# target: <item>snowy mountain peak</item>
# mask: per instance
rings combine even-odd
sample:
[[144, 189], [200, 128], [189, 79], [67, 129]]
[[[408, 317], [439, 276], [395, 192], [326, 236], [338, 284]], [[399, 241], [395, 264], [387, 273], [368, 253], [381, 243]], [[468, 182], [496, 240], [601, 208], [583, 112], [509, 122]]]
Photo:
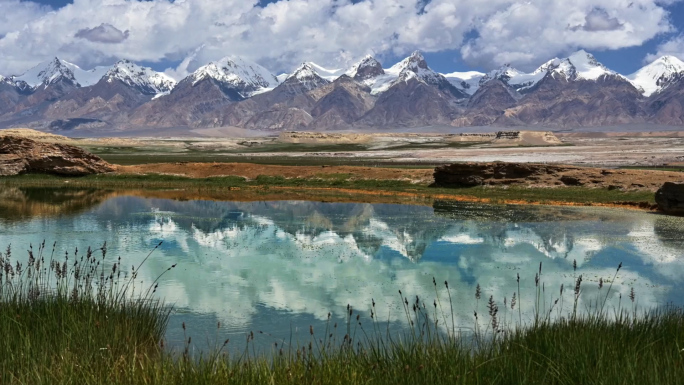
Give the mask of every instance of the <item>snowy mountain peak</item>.
[[13, 77], [15, 81], [25, 83], [29, 86], [34, 88], [42, 85], [46, 87], [61, 80], [65, 80], [72, 83], [74, 86], [81, 87], [89, 86], [94, 84], [101, 79], [108, 69], [107, 67], [97, 67], [87, 72], [76, 65], [55, 57], [54, 59], [39, 64], [20, 76]]
[[320, 76], [315, 68], [313, 63], [302, 63], [292, 74], [287, 77], [283, 84], [291, 85], [296, 84], [305, 90], [311, 90], [320, 87], [321, 85], [328, 84], [330, 81]]
[[192, 83], [194, 85], [205, 79], [210, 78], [236, 89], [240, 90], [244, 97], [247, 97], [278, 85], [278, 81], [276, 77], [263, 67], [255, 63], [239, 57], [233, 56], [228, 56], [218, 61], [210, 63], [201, 67], [191, 75]]
[[411, 61], [416, 62], [425, 62], [425, 58], [424, 57], [420, 51], [415, 51], [407, 58]]
[[109, 83], [114, 80], [118, 80], [126, 84], [139, 90], [141, 93], [153, 95], [168, 92], [175, 86], [176, 81], [165, 74], [157, 72], [147, 67], [142, 67], [128, 60], [120, 60], [106, 73], [105, 77]]
[[576, 63], [585, 63], [589, 64], [593, 66], [598, 66], [603, 67], [603, 65], [597, 61], [594, 55], [582, 49], [581, 49], [568, 56], [568, 59]]
[[490, 80], [494, 79], [498, 79], [506, 83], [510, 83], [513, 78], [515, 84], [517, 84], [515, 80], [517, 80], [516, 78], [523, 74], [523, 73], [514, 68], [511, 67], [510, 64], [506, 64], [495, 70], [491, 71], [483, 76], [480, 80], [480, 84], [483, 84]]
[[568, 80], [596, 80], [602, 76], [607, 75], [617, 75], [617, 73], [605, 67], [603, 64], [599, 63], [593, 55], [583, 50], [580, 50], [561, 60], [556, 67], [552, 71], [563, 75]]
[[423, 55], [418, 51], [414, 51], [411, 55], [395, 65], [390, 69], [398, 69], [400, 72], [411, 71], [419, 75], [423, 72], [430, 72], [434, 73], [428, 66], [426, 61]]
[[61, 80], [65, 80], [70, 82], [76, 86], [80, 85], [76, 79], [74, 74], [70, 68], [58, 58], [56, 56], [54, 59], [39, 64], [22, 75], [15, 78], [16, 80], [23, 81], [33, 87], [41, 85], [47, 86], [55, 83]]
[[357, 63], [348, 71], [347, 70], [347, 75], [355, 80], [359, 81], [363, 81], [369, 79], [385, 74], [385, 72], [380, 62], [370, 55], [366, 55], [362, 60]]
[[661, 91], [666, 88], [671, 84], [684, 76], [684, 62], [673, 56], [664, 56], [659, 58], [630, 75], [626, 77], [636, 88], [641, 90], [646, 97]]
[[541, 73], [544, 74], [555, 69], [559, 67], [562, 61], [558, 58], [553, 58], [543, 64], [534, 71], [533, 74], [537, 74]]
[[655, 60], [651, 65], [657, 64], [660, 65], [668, 66], [674, 69], [679, 70], [684, 70], [684, 62], [678, 58], [674, 56], [670, 55], [665, 55]]
[[429, 68], [425, 59], [419, 51], [415, 51], [408, 57], [391, 67], [386, 72], [390, 74], [396, 74], [399, 79], [403, 80], [407, 80], [414, 77], [427, 82], [430, 83], [434, 82], [439, 75]]
[[290, 75], [289, 75], [287, 79], [296, 79], [302, 81], [308, 80], [316, 77], [320, 77], [320, 76], [313, 67], [310, 63], [303, 63]]

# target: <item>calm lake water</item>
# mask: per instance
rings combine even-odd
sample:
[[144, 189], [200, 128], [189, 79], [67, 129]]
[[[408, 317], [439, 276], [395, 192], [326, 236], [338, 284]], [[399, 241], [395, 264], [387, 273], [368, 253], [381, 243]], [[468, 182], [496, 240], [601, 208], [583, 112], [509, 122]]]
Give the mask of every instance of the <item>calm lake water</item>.
[[[120, 256], [124, 266], [137, 265], [159, 242], [164, 241], [142, 267], [139, 278], [148, 284], [173, 264], [178, 265], [162, 278], [156, 294], [175, 307], [167, 336], [170, 345], [182, 346], [184, 321], [197, 350], [229, 337], [234, 348], [241, 348], [249, 331], [255, 332], [257, 345], [265, 347], [280, 339], [307, 340], [310, 325], [323, 332], [330, 311], [331, 323], [338, 322], [342, 330], [348, 305], [369, 325], [371, 304], [375, 300], [377, 318], [397, 331], [407, 325], [398, 289], [413, 303], [417, 294], [431, 310], [437, 295], [450, 314], [444, 281], [448, 281], [458, 328], [473, 330], [476, 310], [486, 324], [486, 302], [491, 296], [499, 307], [499, 317], [510, 322], [531, 320], [536, 297], [535, 275], [543, 263], [539, 286], [545, 301], [539, 307], [555, 316], [571, 311], [576, 277], [583, 276], [580, 310], [605, 297], [619, 263], [623, 263], [611, 290], [607, 308], [647, 309], [668, 304], [684, 305], [684, 219], [635, 211], [587, 208], [500, 206], [437, 202], [433, 207], [389, 204], [329, 203], [302, 201], [246, 202], [186, 201], [143, 198], [93, 190], [46, 190], [16, 189], [0, 191], [0, 249], [11, 244], [16, 258], [21, 258], [30, 244], [57, 242], [57, 255], [107, 244], [110, 264]], [[518, 292], [518, 273], [520, 277], [520, 296], [515, 310], [510, 309], [511, 297]], [[476, 285], [482, 288], [481, 299], [475, 300]], [[635, 304], [628, 298], [631, 288], [636, 293]], [[597, 284], [601, 277], [605, 283], [601, 291]]]

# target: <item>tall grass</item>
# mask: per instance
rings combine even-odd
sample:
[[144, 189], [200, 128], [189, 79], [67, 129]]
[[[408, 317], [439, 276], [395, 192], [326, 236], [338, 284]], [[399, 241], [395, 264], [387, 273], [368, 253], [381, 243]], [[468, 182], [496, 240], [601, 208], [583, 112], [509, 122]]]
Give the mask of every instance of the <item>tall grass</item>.
[[97, 250], [75, 251], [56, 258], [54, 244], [49, 251], [43, 241], [35, 251], [30, 246], [27, 259], [22, 263], [13, 258], [11, 246], [0, 254], [0, 378], [0, 383], [68, 382], [74, 379], [87, 382], [97, 377], [101, 380], [123, 369], [118, 367], [131, 365], [141, 358], [160, 357], [159, 343], [164, 335], [170, 310], [151, 298], [152, 290], [143, 291], [135, 286], [136, 268], [123, 272], [120, 259], [106, 264], [106, 244]]
[[[605, 305], [613, 285], [599, 291], [605, 294], [594, 301], [589, 312], [577, 312], [583, 290], [582, 276], [577, 276], [572, 310], [566, 314], [559, 310], [563, 305], [546, 297], [541, 264], [535, 275], [536, 286], [534, 320], [528, 324], [502, 315], [504, 309], [519, 313], [522, 293], [518, 290], [511, 301], [485, 297], [486, 314], [473, 313], [474, 326], [454, 323], [456, 308], [448, 282], [441, 285], [433, 278], [435, 298], [420, 298], [398, 291], [407, 328], [400, 334], [390, 332], [389, 326], [378, 318], [374, 300], [363, 313], [347, 305], [344, 324], [335, 323], [330, 314], [324, 327], [310, 327], [306, 339], [297, 342], [273, 339], [271, 353], [261, 354], [254, 349], [256, 339], [273, 338], [260, 332], [246, 333], [244, 350], [229, 354], [230, 340], [216, 341], [215, 349], [193, 355], [190, 349], [193, 337], [185, 335], [185, 348], [178, 351], [165, 350], [163, 338], [170, 310], [152, 299], [158, 280], [143, 287], [134, 287], [139, 266], [124, 271], [119, 261], [106, 262], [106, 247], [61, 257], [59, 262], [43, 243], [34, 255], [30, 248], [27, 267], [17, 264], [9, 248], [0, 255], [3, 280], [0, 284], [0, 358], [0, 383], [5, 384], [231, 384], [615, 384], [678, 384], [684, 377], [684, 314], [679, 308], [665, 308], [639, 313], [634, 305], [637, 293], [631, 292], [625, 309], [607, 311]], [[475, 301], [480, 302], [482, 291], [478, 284], [475, 293]]]

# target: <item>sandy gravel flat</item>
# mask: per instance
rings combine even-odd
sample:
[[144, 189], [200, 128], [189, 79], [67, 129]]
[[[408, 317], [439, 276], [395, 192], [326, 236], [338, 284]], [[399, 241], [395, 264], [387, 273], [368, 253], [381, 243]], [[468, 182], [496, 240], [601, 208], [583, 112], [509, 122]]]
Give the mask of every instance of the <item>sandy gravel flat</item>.
[[[306, 140], [330, 146], [324, 150], [318, 151], [287, 147], [294, 142], [306, 142], [303, 138], [252, 137], [236, 136], [184, 138], [102, 138], [72, 139], [57, 135], [25, 129], [13, 130], [0, 130], [0, 134], [17, 134], [38, 140], [65, 143], [93, 148], [100, 151], [109, 148], [108, 153], [164, 155], [172, 154], [202, 153], [213, 156], [244, 157], [247, 162], [251, 158], [290, 157], [357, 159], [380, 159], [384, 162], [417, 162], [435, 164], [470, 161], [479, 162], [504, 161], [508, 162], [568, 164], [603, 167], [632, 166], [655, 166], [684, 164], [684, 131], [650, 132], [580, 132], [557, 134], [563, 145], [531, 146], [526, 145], [503, 147], [490, 143], [478, 143], [465, 147], [444, 147], [453, 140], [453, 136], [432, 134], [343, 134], [340, 140], [335, 134], [326, 139]], [[365, 150], [343, 150], [343, 144], [364, 143]], [[340, 151], [334, 151], [335, 144], [341, 144]]]
[[378, 150], [330, 153], [310, 152], [268, 152], [243, 154], [249, 157], [321, 157], [332, 156], [340, 158], [350, 158], [361, 159], [365, 158], [401, 162], [448, 163], [455, 162], [487, 162], [498, 161], [532, 163], [551, 163], [606, 167], [629, 166], [655, 166], [667, 164], [684, 163], [684, 138], [658, 138], [640, 137], [627, 139], [623, 138], [608, 137], [604, 138], [567, 138], [564, 146], [534, 147], [494, 147], [476, 146], [464, 148], [421, 149], [411, 150]]

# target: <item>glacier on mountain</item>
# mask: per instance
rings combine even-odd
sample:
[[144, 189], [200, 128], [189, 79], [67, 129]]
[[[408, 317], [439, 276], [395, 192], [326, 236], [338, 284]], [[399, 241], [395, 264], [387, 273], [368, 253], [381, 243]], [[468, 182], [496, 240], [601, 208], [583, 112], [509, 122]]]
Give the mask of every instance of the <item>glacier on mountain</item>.
[[659, 58], [630, 75], [626, 77], [632, 84], [643, 92], [644, 96], [650, 96], [665, 89], [673, 82], [684, 76], [684, 62], [673, 56], [664, 56]]

